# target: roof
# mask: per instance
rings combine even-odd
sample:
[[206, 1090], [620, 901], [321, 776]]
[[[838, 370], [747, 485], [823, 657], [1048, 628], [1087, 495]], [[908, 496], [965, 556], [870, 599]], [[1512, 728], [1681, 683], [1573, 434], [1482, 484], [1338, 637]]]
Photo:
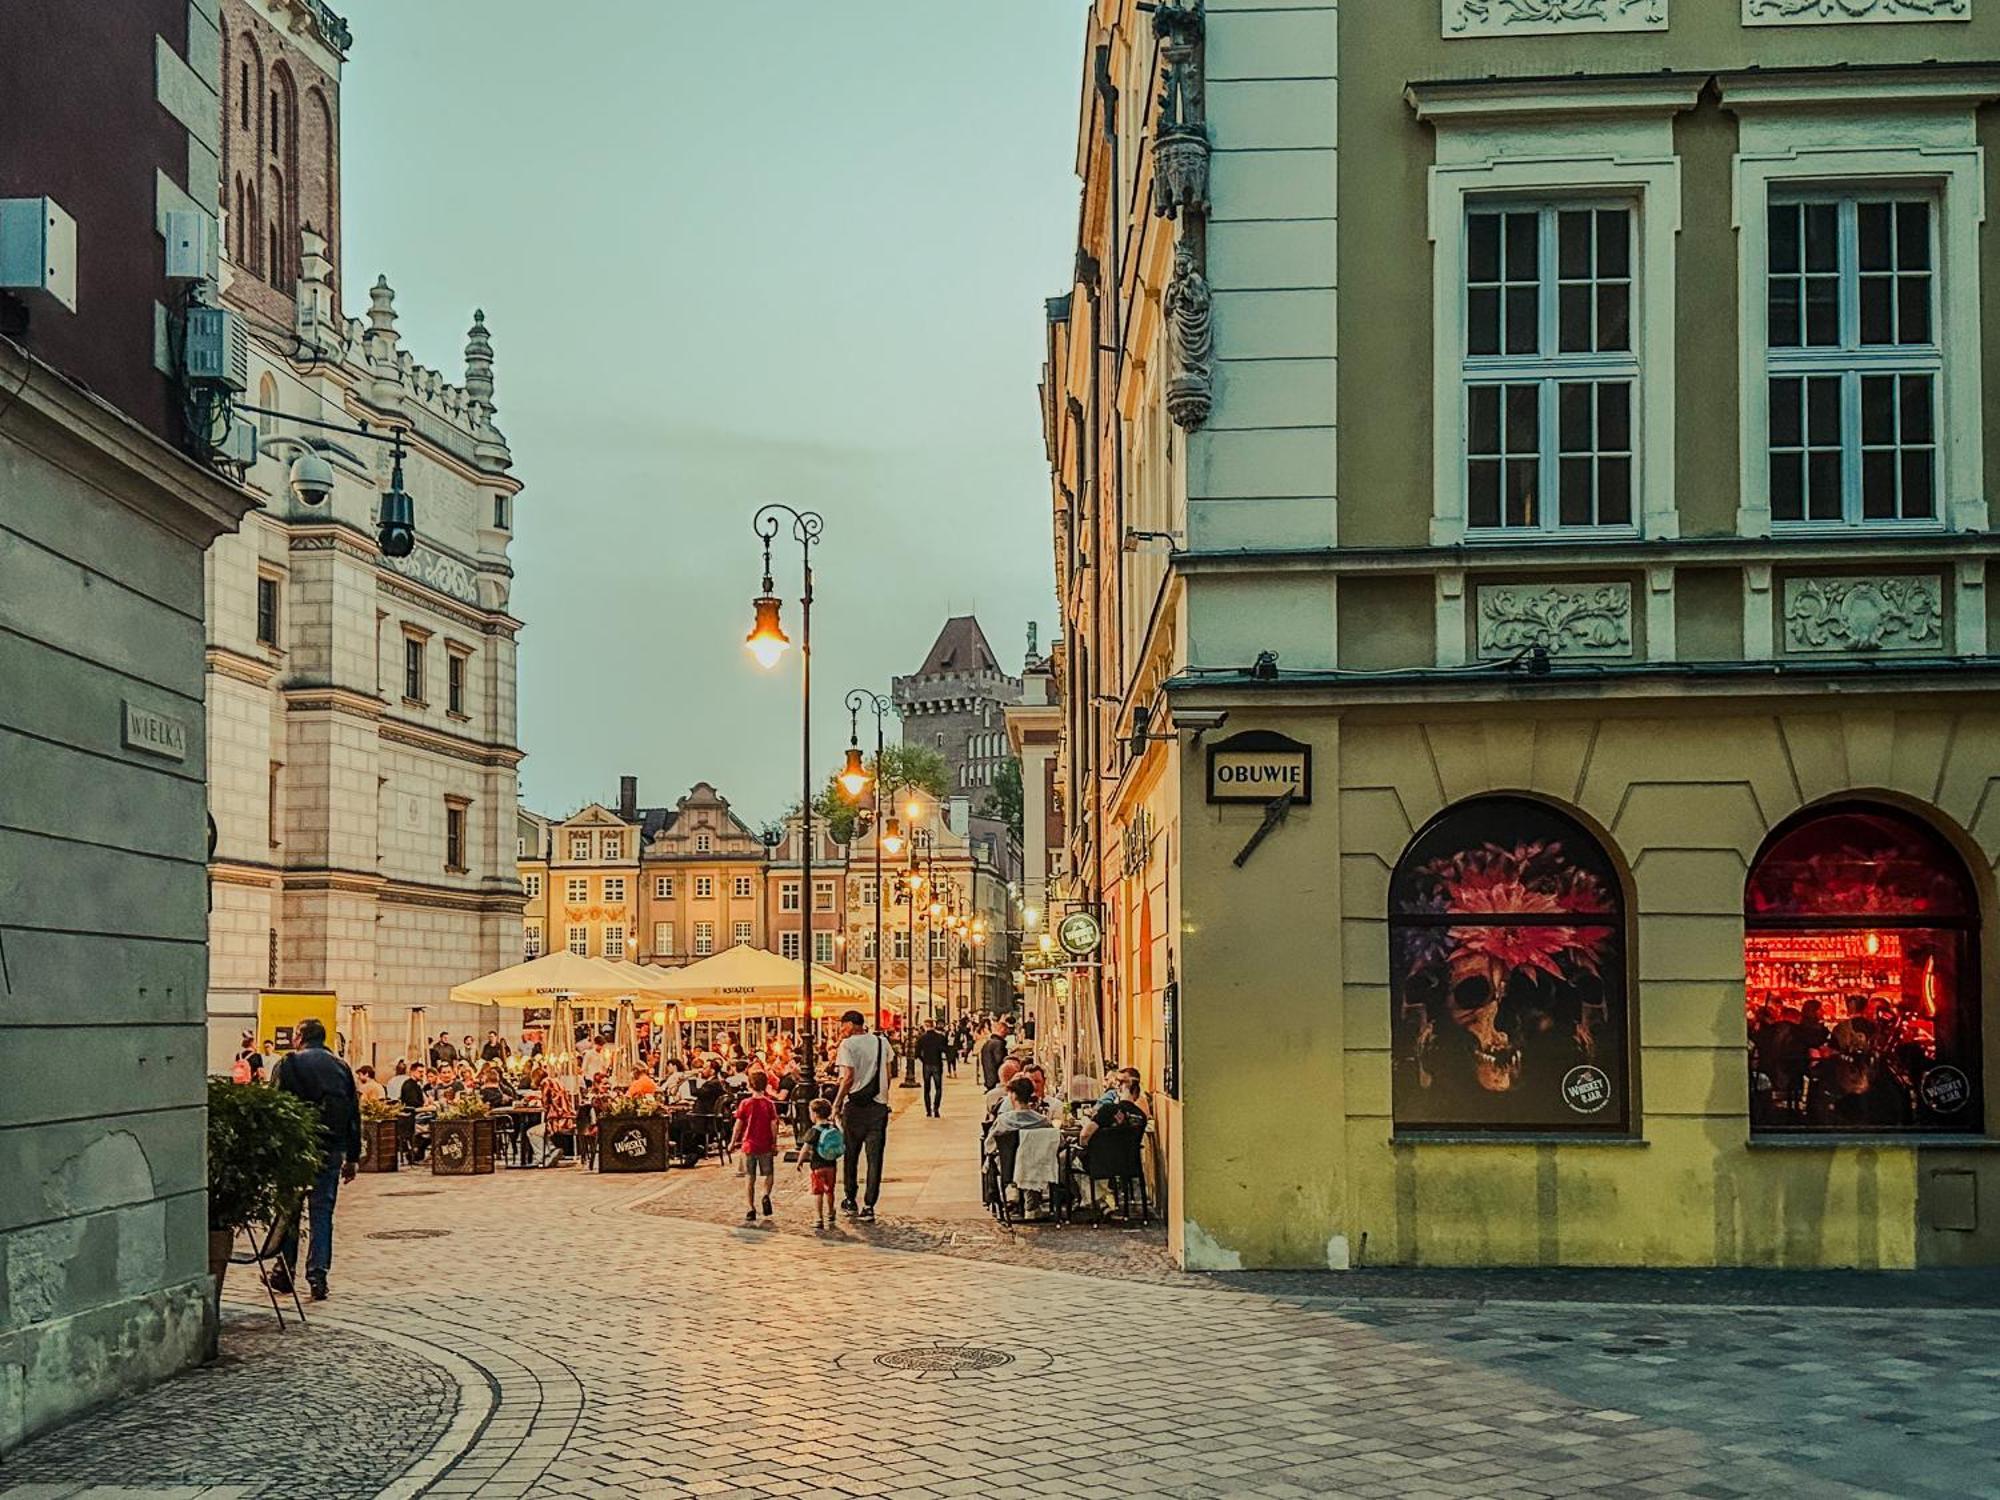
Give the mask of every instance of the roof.
[[948, 618], [916, 676], [927, 676], [985, 670], [996, 671], [1000, 670], [992, 649], [974, 616]]

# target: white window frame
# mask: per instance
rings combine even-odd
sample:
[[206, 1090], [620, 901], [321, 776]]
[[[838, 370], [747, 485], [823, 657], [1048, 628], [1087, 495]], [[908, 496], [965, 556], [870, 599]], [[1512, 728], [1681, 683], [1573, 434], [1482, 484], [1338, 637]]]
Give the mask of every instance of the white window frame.
[[780, 957], [795, 961], [800, 960], [802, 935], [798, 930], [790, 930], [780, 933]]
[[590, 835], [586, 832], [571, 832], [568, 837], [569, 859], [576, 862], [587, 861], [590, 857]]
[[737, 899], [751, 899], [754, 893], [752, 877], [745, 875], [738, 875], [733, 878], [733, 896]]
[[831, 912], [835, 910], [836, 886], [833, 880], [822, 881], [814, 880], [814, 912]]
[[815, 930], [814, 937], [815, 964], [832, 965], [835, 960], [835, 934], [824, 930]]
[[714, 895], [713, 880], [711, 876], [696, 876], [694, 884], [694, 900], [712, 900]]
[[603, 956], [609, 959], [622, 959], [625, 955], [625, 927], [621, 924], [609, 924], [604, 928], [603, 947]]
[[696, 957], [710, 956], [714, 950], [714, 923], [705, 921], [696, 921], [693, 927], [693, 936], [692, 951]]
[[672, 876], [661, 875], [654, 878], [654, 899], [659, 900], [671, 900], [674, 896], [674, 884]]
[[[1807, 86], [1737, 75], [1724, 79], [1724, 105], [1739, 115], [1739, 152], [1735, 160], [1734, 213], [1739, 255], [1739, 534], [1748, 537], [1818, 532], [1825, 535], [1986, 530], [1989, 508], [1984, 494], [1979, 236], [1985, 214], [1983, 168], [1973, 109], [1991, 90], [1947, 77], [1920, 93], [1905, 81], [1820, 79]], [[1768, 208], [1774, 197], [1928, 195], [1934, 203], [1933, 323], [1942, 356], [1933, 415], [1937, 436], [1937, 517], [1931, 521], [1773, 522], [1769, 493]]]
[[538, 922], [529, 922], [524, 925], [524, 959], [533, 959], [543, 954], [543, 934], [541, 926]]
[[779, 883], [779, 911], [787, 913], [795, 913], [800, 911], [800, 881], [794, 880]]
[[622, 859], [623, 833], [611, 832], [601, 835], [600, 845], [602, 850], [601, 857], [607, 861], [616, 861]]
[[566, 950], [573, 955], [587, 958], [589, 931], [587, 925], [571, 924], [566, 928]]
[[539, 873], [529, 873], [522, 876], [524, 898], [531, 900], [540, 899], [542, 892], [543, 876]]
[[625, 877], [613, 876], [603, 878], [603, 899], [606, 904], [615, 903], [622, 904], [625, 900]]
[[[1434, 85], [1412, 90], [1418, 116], [1436, 127], [1436, 163], [1430, 170], [1429, 231], [1433, 246], [1433, 545], [1508, 543], [1532, 547], [1553, 537], [1669, 539], [1679, 536], [1674, 460], [1676, 244], [1681, 218], [1680, 168], [1673, 144], [1672, 117], [1695, 104], [1699, 90], [1690, 83], [1641, 79], [1570, 85]], [[1511, 199], [1555, 205], [1621, 206], [1633, 213], [1631, 341], [1638, 368], [1631, 418], [1633, 453], [1633, 528], [1469, 530], [1466, 463], [1466, 245], [1468, 209]]]
[[695, 835], [695, 852], [699, 854], [706, 854], [712, 852], [713, 842], [712, 837], [709, 833], [703, 832]]
[[653, 925], [653, 954], [657, 957], [670, 957], [675, 955], [675, 931], [672, 922], [656, 921]]
[[734, 922], [732, 926], [732, 945], [742, 945], [749, 944], [753, 937], [753, 924], [749, 921], [739, 921]]
[[891, 939], [891, 962], [908, 962], [912, 952], [909, 930], [905, 927], [894, 929]]
[[589, 883], [587, 877], [569, 877], [566, 881], [565, 902], [573, 904], [587, 904], [589, 899]]
[[872, 963], [876, 957], [876, 937], [874, 932], [871, 928], [863, 931], [861, 938], [861, 955], [862, 961]]

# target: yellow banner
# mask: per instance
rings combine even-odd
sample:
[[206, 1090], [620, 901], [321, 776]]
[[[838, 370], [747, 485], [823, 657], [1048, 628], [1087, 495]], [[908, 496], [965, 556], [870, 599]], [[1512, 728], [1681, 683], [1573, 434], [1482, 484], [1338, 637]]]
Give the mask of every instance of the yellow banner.
[[258, 1044], [276, 1055], [298, 1048], [297, 1031], [307, 1019], [318, 1019], [325, 1026], [329, 1047], [336, 1040], [337, 992], [260, 992], [258, 1007]]

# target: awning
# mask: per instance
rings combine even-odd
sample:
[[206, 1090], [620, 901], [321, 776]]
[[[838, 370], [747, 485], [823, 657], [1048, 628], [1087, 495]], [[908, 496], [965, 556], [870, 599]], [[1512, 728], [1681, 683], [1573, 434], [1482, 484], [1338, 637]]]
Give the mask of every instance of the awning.
[[651, 971], [560, 951], [509, 967], [451, 988], [450, 999], [456, 1003], [524, 1008], [548, 1006], [558, 994], [585, 999], [611, 999], [632, 994], [656, 1001], [664, 996], [660, 984], [668, 971]]

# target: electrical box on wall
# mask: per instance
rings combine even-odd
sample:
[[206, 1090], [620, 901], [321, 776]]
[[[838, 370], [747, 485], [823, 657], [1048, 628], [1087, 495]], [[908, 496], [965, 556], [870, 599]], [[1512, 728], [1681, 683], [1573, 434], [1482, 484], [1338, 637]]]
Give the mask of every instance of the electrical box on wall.
[[32, 300], [44, 300], [74, 313], [77, 303], [76, 226], [74, 220], [50, 198], [0, 199], [0, 288]]
[[199, 281], [219, 279], [219, 250], [216, 219], [197, 209], [170, 210], [165, 214], [166, 276], [171, 280]]
[[237, 314], [219, 307], [198, 305], [187, 310], [184, 373], [194, 384], [219, 386], [234, 392], [242, 392], [247, 386], [249, 343], [247, 326]]

